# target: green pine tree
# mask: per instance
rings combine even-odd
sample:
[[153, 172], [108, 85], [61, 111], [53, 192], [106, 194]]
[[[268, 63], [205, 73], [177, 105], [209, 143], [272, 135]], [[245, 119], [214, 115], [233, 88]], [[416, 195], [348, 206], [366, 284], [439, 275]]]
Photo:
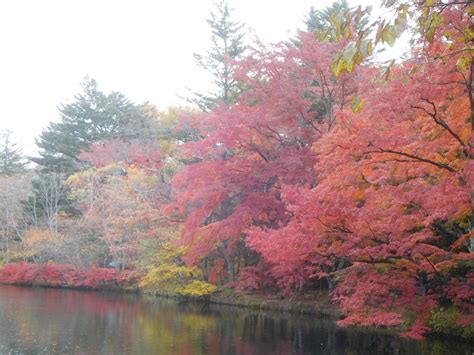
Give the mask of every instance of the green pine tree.
[[25, 169], [26, 163], [21, 150], [17, 145], [11, 141], [11, 131], [7, 130], [0, 135], [0, 176], [10, 176], [24, 171]]
[[82, 168], [82, 164], [79, 158], [80, 152], [89, 148], [91, 144], [102, 140], [115, 138], [130, 139], [139, 134], [142, 123], [146, 118], [141, 116], [139, 108], [129, 101], [123, 94], [116, 92], [106, 94], [99, 90], [95, 80], [86, 78], [82, 84], [83, 92], [75, 95], [75, 102], [58, 106], [61, 117], [60, 122], [52, 123], [44, 130], [36, 141], [39, 151], [39, 157], [34, 157], [30, 159], [43, 168], [43, 171], [54, 171], [69, 174]]
[[234, 22], [231, 17], [232, 9], [229, 9], [227, 1], [222, 0], [216, 4], [214, 10], [210, 12], [210, 17], [207, 21], [211, 29], [213, 47], [203, 54], [193, 54], [197, 65], [206, 70], [212, 77], [215, 90], [206, 94], [193, 92], [194, 97], [188, 100], [197, 105], [204, 111], [210, 111], [221, 103], [228, 105], [234, 102], [240, 93], [239, 83], [233, 77], [233, 66], [228, 62], [228, 58], [233, 60], [241, 58], [246, 49], [243, 40], [245, 33], [245, 24], [238, 22]]
[[[343, 16], [353, 10], [348, 4], [347, 0], [336, 0], [330, 5], [321, 10], [317, 10], [314, 6], [311, 7], [307, 16], [305, 20], [306, 30], [309, 32], [319, 32], [334, 31], [329, 21], [332, 16]], [[368, 22], [367, 16], [359, 25], [359, 27], [365, 27]], [[328, 37], [331, 38], [336, 35], [329, 33]]]

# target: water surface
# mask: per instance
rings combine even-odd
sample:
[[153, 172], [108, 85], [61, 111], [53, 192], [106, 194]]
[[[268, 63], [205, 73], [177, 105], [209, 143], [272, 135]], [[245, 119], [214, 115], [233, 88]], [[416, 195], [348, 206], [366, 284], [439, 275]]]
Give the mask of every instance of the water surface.
[[241, 308], [212, 305], [182, 303], [167, 299], [108, 293], [67, 290], [22, 288], [0, 285], [0, 354], [224, 354], [404, 354], [472, 354], [468, 344], [436, 341], [415, 342], [386, 334], [343, 329], [337, 327], [332, 320], [308, 316], [281, 313], [263, 312]]

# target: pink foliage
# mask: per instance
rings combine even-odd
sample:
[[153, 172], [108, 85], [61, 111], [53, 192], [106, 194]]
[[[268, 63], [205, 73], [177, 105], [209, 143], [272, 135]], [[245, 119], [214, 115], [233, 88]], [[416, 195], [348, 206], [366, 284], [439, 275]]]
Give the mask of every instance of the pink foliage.
[[93, 144], [88, 151], [81, 151], [80, 158], [98, 169], [113, 163], [122, 163], [128, 165], [135, 165], [152, 169], [157, 169], [162, 165], [161, 156], [158, 147], [151, 144], [145, 144], [131, 143], [118, 139], [112, 139]]
[[[461, 69], [463, 50], [453, 52], [441, 35], [445, 29], [454, 37], [460, 35], [458, 28], [469, 28], [470, 20], [462, 7], [452, 6], [446, 12], [446, 24], [440, 25], [437, 40], [416, 49], [413, 58], [391, 68], [390, 80], [378, 80], [378, 67], [357, 66], [352, 73], [335, 78], [329, 68], [334, 57], [346, 43], [319, 43], [313, 34], [300, 34], [297, 45], [282, 43], [270, 48], [261, 46], [253, 49], [247, 58], [237, 64], [236, 78], [247, 88], [236, 104], [194, 116], [193, 127], [203, 139], [183, 145], [183, 158], [190, 162], [173, 178], [174, 201], [166, 211], [185, 220], [180, 243], [189, 248], [184, 260], [191, 264], [218, 257], [228, 259], [242, 255], [235, 251], [240, 241], [245, 240], [245, 246], [260, 255], [266, 267], [264, 271], [253, 266], [243, 269], [237, 289], [265, 287], [267, 280], [273, 280], [283, 293], [288, 295], [322, 279], [327, 280], [346, 317], [340, 325], [402, 326], [407, 322], [412, 326], [404, 335], [417, 338], [429, 331], [427, 324], [431, 311], [447, 301], [466, 312], [472, 312], [472, 275], [456, 276], [462, 263], [474, 259], [465, 246], [470, 234], [447, 236], [436, 226], [463, 223], [473, 214], [473, 166], [472, 100], [466, 92], [473, 89], [467, 84], [468, 68]], [[363, 107], [357, 114], [352, 111], [350, 101], [355, 98], [363, 102]]]
[[[333, 90], [335, 102], [344, 101], [348, 92], [356, 91], [355, 79], [347, 77], [336, 83], [330, 80], [331, 74], [329, 68], [331, 57], [337, 46], [333, 44], [316, 42], [310, 33], [301, 36], [302, 48], [280, 45], [272, 49], [256, 48], [247, 59], [238, 64], [237, 77], [251, 87], [242, 97], [238, 104], [231, 107], [222, 107], [212, 112], [198, 115], [194, 119], [195, 127], [205, 139], [184, 145], [183, 157], [200, 162], [188, 165], [176, 175], [173, 181], [175, 200], [167, 212], [186, 216], [182, 242], [190, 247], [186, 262], [195, 263], [225, 244], [227, 254], [232, 255], [237, 242], [250, 226], [259, 225], [275, 227], [287, 223], [288, 214], [281, 196], [282, 185], [309, 186], [315, 184], [315, 171], [316, 157], [310, 146], [334, 123], [320, 120], [313, 108], [314, 96], [322, 95], [324, 90]], [[346, 92], [340, 90], [343, 81]], [[319, 58], [313, 58], [316, 52]]]
[[57, 287], [86, 288], [87, 289], [106, 289], [110, 288], [117, 289], [125, 289], [131, 286], [137, 282], [136, 276], [131, 271], [119, 271], [115, 269], [99, 268], [94, 268], [82, 270], [71, 265], [63, 264], [36, 264], [18, 263], [16, 264], [7, 264], [4, 268], [0, 269], [0, 283], [19, 285]]
[[236, 285], [236, 290], [241, 292], [242, 291], [254, 290], [263, 289], [274, 286], [275, 282], [264, 265], [261, 263], [256, 266], [248, 266], [243, 269], [240, 274], [239, 281]]

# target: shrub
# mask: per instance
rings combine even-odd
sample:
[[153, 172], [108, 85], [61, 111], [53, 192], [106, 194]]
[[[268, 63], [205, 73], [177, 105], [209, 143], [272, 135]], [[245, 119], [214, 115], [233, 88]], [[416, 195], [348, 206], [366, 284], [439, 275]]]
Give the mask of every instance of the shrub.
[[42, 264], [15, 263], [7, 265], [0, 270], [0, 283], [18, 285], [56, 287], [64, 287], [94, 289], [131, 289], [137, 282], [137, 278], [131, 271], [120, 271], [113, 269], [104, 268], [78, 269], [72, 265], [66, 264], [52, 264], [54, 263]]

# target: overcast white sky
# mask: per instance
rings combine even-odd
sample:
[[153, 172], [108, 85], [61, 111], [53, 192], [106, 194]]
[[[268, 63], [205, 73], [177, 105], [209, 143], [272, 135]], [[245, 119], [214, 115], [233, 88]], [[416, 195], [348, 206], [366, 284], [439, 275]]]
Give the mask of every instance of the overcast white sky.
[[[210, 32], [206, 21], [213, 0], [11, 0], [0, 2], [0, 130], [9, 129], [13, 131], [13, 138], [27, 154], [34, 154], [35, 148], [34, 140], [49, 123], [60, 119], [56, 108], [59, 103], [72, 102], [74, 94], [80, 91], [79, 84], [87, 74], [98, 81], [99, 88], [105, 91], [120, 91], [137, 104], [148, 100], [162, 110], [171, 105], [184, 104], [176, 94], [186, 95], [185, 87], [204, 88], [207, 84], [206, 73], [195, 65], [192, 54], [208, 48], [210, 44]], [[295, 29], [304, 27], [302, 22], [311, 5], [321, 8], [329, 5], [331, 1], [311, 0], [229, 0], [234, 19], [244, 22], [265, 42], [275, 42], [288, 39]], [[378, 0], [351, 0], [351, 4], [378, 4]]]

